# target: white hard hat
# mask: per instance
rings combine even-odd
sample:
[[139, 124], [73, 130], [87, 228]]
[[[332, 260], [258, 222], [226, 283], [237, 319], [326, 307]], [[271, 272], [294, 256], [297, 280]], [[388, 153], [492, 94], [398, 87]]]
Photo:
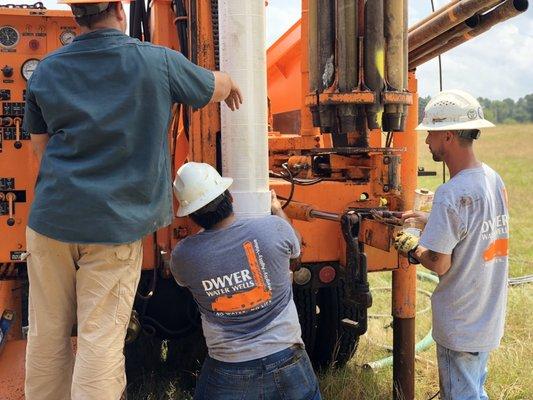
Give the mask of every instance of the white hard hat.
[[190, 214], [205, 206], [222, 194], [229, 188], [233, 181], [232, 178], [221, 177], [217, 170], [210, 165], [205, 163], [189, 162], [179, 167], [173, 184], [174, 192], [179, 203], [179, 208], [177, 212], [177, 217], [182, 217]]
[[494, 124], [484, 119], [484, 116], [482, 108], [478, 101], [471, 95], [461, 90], [447, 90], [440, 93], [430, 100], [425, 109], [423, 121], [415, 130], [430, 131], [463, 130], [477, 129], [494, 127]]

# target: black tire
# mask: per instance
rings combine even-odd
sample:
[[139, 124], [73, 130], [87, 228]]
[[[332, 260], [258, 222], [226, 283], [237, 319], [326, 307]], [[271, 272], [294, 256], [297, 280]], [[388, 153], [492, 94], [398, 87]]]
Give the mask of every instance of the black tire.
[[313, 349], [315, 345], [317, 327], [316, 298], [316, 293], [314, 289], [298, 287], [299, 286], [293, 285], [293, 291], [294, 301], [296, 305], [302, 332], [302, 339], [304, 342], [308, 354], [312, 354]]
[[325, 287], [320, 289], [317, 296], [317, 300], [320, 311], [318, 315], [318, 326], [316, 336], [316, 342], [311, 358], [316, 369], [323, 369], [331, 367], [343, 367], [353, 356], [357, 347], [359, 336], [342, 324], [342, 319], [347, 318], [355, 320], [357, 315], [357, 307], [353, 305], [347, 305], [344, 300], [345, 296], [345, 281], [339, 280], [337, 286]]

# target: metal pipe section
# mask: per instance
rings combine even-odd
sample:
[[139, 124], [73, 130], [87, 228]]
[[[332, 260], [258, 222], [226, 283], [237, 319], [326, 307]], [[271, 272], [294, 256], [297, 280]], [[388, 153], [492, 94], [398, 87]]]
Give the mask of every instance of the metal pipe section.
[[315, 218], [322, 219], [332, 221], [339, 222], [341, 218], [341, 215], [336, 213], [320, 211], [316, 210], [311, 210], [309, 216]]
[[383, 108], [379, 95], [384, 89], [385, 56], [384, 21], [384, 5], [383, 0], [373, 0], [366, 2], [365, 8], [365, 31], [364, 44], [365, 52], [364, 56], [365, 82], [368, 87], [377, 94], [374, 104], [366, 106], [368, 129], [377, 129], [381, 128]]
[[456, 37], [432, 51], [415, 59], [411, 59], [409, 63], [409, 70], [413, 69], [422, 64], [434, 58], [487, 31], [497, 24], [525, 12], [528, 8], [529, 4], [528, 0], [507, 0], [487, 13], [481, 16], [479, 24], [473, 29], [465, 33], [461, 36]]
[[284, 210], [287, 216], [292, 219], [309, 222], [316, 218], [321, 219], [337, 222], [341, 221], [341, 215], [336, 213], [317, 210], [313, 209], [311, 205], [304, 203], [293, 201], [291, 201]]
[[[415, 363], [415, 318], [403, 318], [393, 317], [393, 324], [393, 400], [415, 400], [415, 395], [414, 369]], [[393, 271], [393, 280], [395, 275], [395, 271]]]
[[410, 52], [409, 53], [409, 59], [414, 60], [437, 49], [449, 41], [470, 31], [479, 25], [481, 19], [481, 15], [475, 15], [452, 28], [441, 35]]
[[[356, 89], [358, 81], [358, 13], [357, 0], [337, 0], [336, 16], [337, 28], [337, 62], [338, 88], [341, 93], [348, 93]], [[339, 105], [337, 110], [338, 114], [339, 132], [344, 133], [352, 132], [356, 130], [357, 107], [354, 105]]]
[[422, 25], [418, 28], [409, 33], [409, 46], [410, 52], [438, 36], [477, 13], [481, 10], [497, 4], [502, 0], [463, 0], [445, 12], [438, 15], [433, 19]]
[[[404, 90], [407, 90], [408, 80], [408, 62], [409, 58], [408, 39], [408, 0], [404, 0], [403, 15], [403, 24], [404, 28], [403, 33], [403, 49], [404, 63], [403, 67], [404, 79]], [[404, 130], [407, 118], [408, 109], [408, 105], [403, 105], [402, 113], [401, 126], [401, 130]]]
[[[332, 86], [335, 78], [335, 11], [334, 7], [335, 3], [329, 0], [318, 0], [318, 10], [321, 11], [317, 14], [318, 22], [318, 56], [319, 86], [320, 92], [323, 92]], [[335, 120], [334, 110], [329, 106], [319, 105], [319, 109], [320, 125], [323, 131], [328, 133], [333, 131]]]
[[457, 3], [461, 1], [462, 0], [454, 0], [449, 3], [438, 9], [423, 19], [419, 21], [409, 28], [408, 32], [410, 33], [418, 28], [422, 25], [439, 15], [445, 12], [450, 8], [457, 4]]
[[[386, 74], [387, 90], [398, 91], [403, 91], [405, 87], [404, 76], [404, 65], [406, 69], [404, 57], [404, 39], [403, 34], [407, 27], [404, 27], [404, 0], [384, 0], [384, 32], [386, 53], [385, 60], [385, 70]], [[402, 104], [386, 104], [384, 108], [383, 120], [382, 122], [383, 130], [388, 132], [401, 130], [401, 125], [403, 110]]]
[[[301, 5], [302, 9], [301, 28], [301, 33], [302, 37], [309, 37], [309, 40], [306, 44], [305, 40], [301, 42], [301, 94], [302, 104], [305, 104], [305, 99], [309, 92], [310, 84], [309, 85], [310, 75], [310, 56], [309, 49], [311, 38], [310, 32], [311, 33], [313, 34], [315, 42], [314, 51], [314, 59], [316, 65], [316, 0], [302, 0]], [[313, 119], [311, 111], [308, 107], [301, 107], [300, 113], [301, 125], [301, 136], [310, 136], [314, 135], [313, 123]], [[309, 26], [309, 8], [311, 2], [314, 2], [315, 14], [314, 12], [315, 21], [314, 30], [310, 31]], [[316, 66], [314, 70], [316, 72]]]
[[[319, 84], [318, 41], [318, 0], [308, 0], [308, 13], [309, 17], [308, 19], [309, 23], [308, 32], [309, 75], [309, 91], [318, 95], [320, 86]], [[312, 106], [310, 109], [313, 119], [313, 126], [318, 127], [320, 126], [320, 120], [317, 106]]]
[[265, 3], [261, 0], [219, 0], [218, 7], [219, 16], [220, 62], [221, 69], [228, 72], [241, 89], [245, 100], [239, 110], [233, 112], [225, 105], [221, 104], [222, 156], [222, 168], [224, 176], [231, 176], [234, 180], [231, 190], [234, 200], [234, 207], [236, 215], [241, 218], [257, 217], [270, 214], [270, 200], [268, 162], [266, 56], [265, 35]]
[[[393, 337], [393, 393], [394, 399], [401, 399], [410, 400], [414, 399], [414, 377], [415, 335], [414, 324], [416, 312], [416, 267], [409, 264], [405, 257], [400, 257], [399, 268], [393, 271], [392, 291]], [[408, 148], [408, 152], [402, 154], [401, 166], [402, 202], [401, 209], [410, 209], [414, 202], [414, 196], [417, 185], [417, 133], [415, 129], [418, 123], [418, 111], [417, 84], [414, 73], [409, 73], [408, 88], [413, 95], [413, 102], [409, 107], [406, 126], [406, 131], [401, 134], [395, 135], [393, 140], [394, 148]]]

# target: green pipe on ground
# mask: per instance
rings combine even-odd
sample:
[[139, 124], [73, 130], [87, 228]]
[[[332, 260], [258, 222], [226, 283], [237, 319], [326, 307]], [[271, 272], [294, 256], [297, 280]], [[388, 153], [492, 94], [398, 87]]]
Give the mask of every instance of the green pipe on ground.
[[[363, 367], [364, 369], [372, 371], [376, 371], [383, 368], [391, 366], [393, 363], [393, 357], [389, 356], [381, 359], [364, 364]], [[432, 335], [432, 329], [430, 329], [424, 338], [415, 345], [415, 354], [423, 351], [430, 347], [434, 342]], [[419, 279], [435, 283], [439, 283], [439, 278], [432, 274], [420, 271], [417, 271], [417, 276]]]

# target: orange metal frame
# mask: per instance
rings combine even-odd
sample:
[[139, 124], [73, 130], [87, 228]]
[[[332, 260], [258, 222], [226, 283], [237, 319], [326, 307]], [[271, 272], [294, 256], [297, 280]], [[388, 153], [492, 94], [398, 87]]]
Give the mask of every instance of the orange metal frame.
[[[298, 156], [302, 150], [332, 147], [331, 134], [323, 134], [312, 125], [311, 114], [305, 105], [308, 94], [307, 27], [307, 0], [302, 0], [302, 22], [295, 25], [280, 38], [268, 51], [268, 85], [271, 116], [287, 112], [300, 113], [300, 131], [288, 134], [269, 132], [270, 165], [274, 167], [291, 156]], [[416, 141], [415, 125], [417, 120], [416, 80], [413, 72], [409, 77], [409, 89], [415, 99], [409, 107], [409, 117], [406, 132], [394, 134], [394, 149], [407, 149], [402, 153], [401, 172], [402, 193], [384, 194], [377, 183], [381, 167], [379, 153], [371, 157], [372, 178], [367, 184], [357, 184], [344, 180], [325, 181], [313, 186], [296, 187], [294, 198], [312, 205], [320, 210], [341, 213], [351, 207], [360, 208], [376, 208], [385, 197], [391, 208], [399, 210], [412, 203], [417, 180]], [[77, 30], [69, 12], [36, 10], [0, 10], [0, 15], [9, 17], [8, 24], [14, 26], [21, 32], [44, 32], [44, 36], [24, 36], [16, 51], [2, 53], [2, 64], [10, 63], [16, 66], [14, 82], [4, 83], [1, 88], [8, 86], [12, 89], [12, 101], [22, 102], [22, 92], [25, 86], [18, 69], [24, 60], [31, 57], [40, 58], [46, 53], [60, 46], [58, 35], [64, 29]], [[206, 162], [216, 165], [216, 139], [220, 132], [220, 114], [218, 105], [210, 105], [200, 110], [187, 110], [182, 107], [175, 107], [175, 117], [169, 131], [170, 152], [173, 156], [173, 172], [187, 159]], [[17, 187], [24, 187], [27, 193], [26, 202], [16, 204], [14, 227], [7, 227], [7, 216], [0, 216], [0, 263], [13, 262], [9, 252], [25, 250], [24, 230], [33, 194], [32, 190], [36, 167], [29, 148], [29, 141], [24, 139], [22, 149], [15, 149], [10, 140], [4, 140], [0, 161], [0, 175], [17, 177]], [[414, 318], [416, 277], [414, 268], [392, 251], [366, 246], [370, 271], [393, 270], [393, 315], [400, 318]], [[345, 265], [345, 247], [339, 224], [335, 222], [320, 220], [308, 222], [294, 220], [294, 225], [302, 233], [304, 245], [303, 262], [339, 261]], [[181, 239], [195, 232], [197, 227], [186, 218], [176, 218], [171, 226], [144, 239], [145, 253], [143, 268], [150, 269], [156, 267], [159, 257], [167, 261], [171, 248]], [[198, 32], [190, 38], [191, 48], [196, 49], [193, 59], [196, 63], [210, 69], [215, 69], [213, 29], [209, 0], [196, 1]], [[179, 50], [170, 0], [153, 0], [151, 14], [153, 42]], [[13, 373], [0, 367], [0, 397], [10, 399], [22, 398], [20, 377], [13, 381]], [[20, 351], [24, 344], [12, 340], [11, 345], [4, 349], [0, 365], [22, 366]], [[14, 307], [17, 300], [13, 295], [16, 281], [0, 282], [0, 309]], [[287, 196], [291, 185], [287, 182], [273, 179], [270, 186], [279, 194]], [[382, 142], [382, 132], [373, 130], [369, 135], [369, 146], [380, 147]], [[187, 112], [191, 123], [187, 139], [183, 128], [183, 115]], [[29, 38], [36, 38], [41, 44], [36, 52], [29, 48]]]
[[[0, 216], [0, 267], [11, 269], [14, 263], [18, 263], [26, 249], [25, 230], [32, 199], [37, 167], [37, 163], [32, 153], [28, 134], [22, 131], [21, 127], [23, 107], [13, 115], [0, 121], [0, 178], [15, 179], [0, 189], [0, 201], [7, 205], [8, 213]], [[41, 59], [48, 53], [62, 46], [59, 35], [66, 31], [78, 32], [79, 28], [75, 23], [70, 12], [49, 10], [13, 9], [0, 8], [1, 26], [11, 26], [19, 32], [21, 38], [15, 47], [8, 49], [0, 49], [1, 67], [8, 66], [14, 68], [11, 76], [1, 75], [0, 90], [9, 90], [10, 98], [0, 100], [0, 114], [5, 115], [4, 108], [11, 107], [10, 103], [23, 104], [26, 82], [22, 75], [21, 68], [24, 62], [30, 59]], [[0, 398], [8, 400], [23, 399], [24, 361], [25, 341], [22, 340], [21, 318], [22, 312], [22, 289], [20, 281], [15, 280], [0, 281], [0, 314], [5, 310], [13, 310], [15, 314], [8, 336], [8, 340], [0, 355]]]

